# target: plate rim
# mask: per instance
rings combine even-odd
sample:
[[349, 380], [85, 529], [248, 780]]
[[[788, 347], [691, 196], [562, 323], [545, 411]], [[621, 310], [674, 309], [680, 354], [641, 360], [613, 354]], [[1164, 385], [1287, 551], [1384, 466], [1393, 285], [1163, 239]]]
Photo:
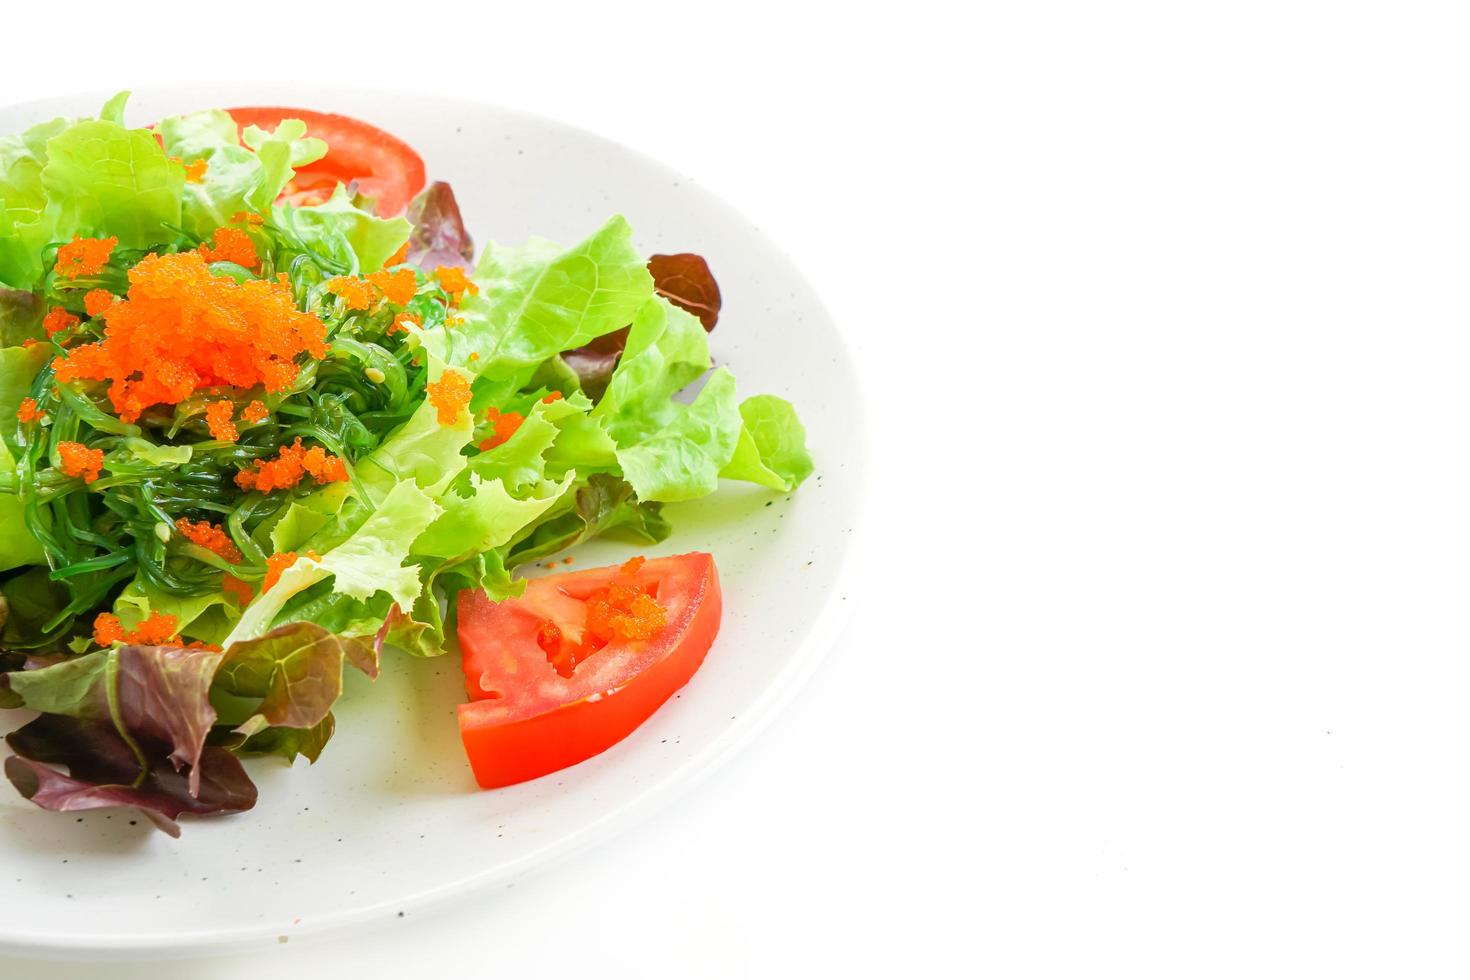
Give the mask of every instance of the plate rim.
[[[805, 685], [835, 645], [856, 604], [849, 600], [857, 583], [858, 556], [865, 550], [872, 500], [870, 481], [872, 450], [864, 379], [852, 350], [839, 330], [833, 330], [839, 344], [832, 350], [855, 389], [848, 407], [857, 453], [843, 459], [846, 481], [854, 486], [852, 525], [840, 555], [834, 582], [808, 632], [782, 669], [771, 677], [745, 713], [703, 749], [654, 778], [626, 802], [516, 858], [400, 897], [325, 914], [289, 928], [291, 941], [331, 940], [378, 920], [428, 908], [554, 866], [652, 816], [701, 784], [758, 736]], [[123, 933], [40, 933], [11, 931], [0, 923], [0, 954], [62, 960], [89, 960], [108, 955], [130, 959], [199, 957], [275, 945], [283, 934], [280, 922], [270, 921], [235, 928]], [[783, 248], [741, 211], [697, 181], [647, 153], [595, 129], [485, 99], [380, 86], [340, 84], [310, 85], [311, 99], [379, 95], [492, 110], [580, 138], [604, 142], [654, 171], [689, 181], [706, 206], [744, 224], [762, 246], [796, 276], [807, 289], [815, 309], [835, 328], [837, 321], [815, 287]], [[133, 95], [196, 98], [204, 108], [234, 101], [229, 95], [281, 99], [300, 94], [304, 86], [289, 83], [238, 81], [203, 85], [149, 84], [130, 90]], [[94, 99], [99, 107], [113, 92], [86, 89], [0, 104], [0, 111], [24, 110]]]

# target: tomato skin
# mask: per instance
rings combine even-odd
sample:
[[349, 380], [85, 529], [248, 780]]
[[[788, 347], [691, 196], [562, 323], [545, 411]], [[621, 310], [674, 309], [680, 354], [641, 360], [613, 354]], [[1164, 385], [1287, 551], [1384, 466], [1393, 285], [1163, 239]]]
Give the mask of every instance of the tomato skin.
[[546, 775], [601, 753], [631, 733], [695, 674], [719, 630], [723, 599], [712, 555], [696, 553], [648, 561], [632, 578], [641, 585], [654, 584], [669, 614], [667, 625], [647, 641], [616, 640], [580, 664], [569, 679], [557, 673], [536, 641], [537, 629], [549, 616], [573, 615], [580, 598], [615, 579], [618, 567], [571, 572], [532, 581], [523, 598], [493, 604], [481, 593], [462, 593], [459, 599], [459, 634], [471, 701], [459, 707], [459, 727], [476, 780], [482, 788], [502, 787]]
[[241, 128], [252, 124], [271, 131], [285, 118], [301, 119], [307, 125], [307, 135], [323, 139], [328, 143], [328, 154], [321, 160], [298, 168], [294, 186], [281, 196], [298, 204], [320, 203], [329, 196], [336, 184], [356, 180], [361, 194], [375, 199], [378, 214], [386, 218], [402, 213], [415, 195], [426, 185], [426, 173], [423, 160], [410, 146], [388, 132], [348, 116], [287, 107], [240, 107], [226, 110]]

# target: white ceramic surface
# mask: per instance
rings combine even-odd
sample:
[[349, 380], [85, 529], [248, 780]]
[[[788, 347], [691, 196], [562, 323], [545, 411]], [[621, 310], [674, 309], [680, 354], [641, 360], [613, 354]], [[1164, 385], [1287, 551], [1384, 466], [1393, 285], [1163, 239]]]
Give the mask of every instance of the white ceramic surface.
[[[261, 792], [258, 806], [246, 815], [183, 822], [183, 837], [174, 841], [126, 811], [71, 816], [42, 812], [0, 783], [0, 950], [80, 957], [217, 951], [367, 923], [501, 881], [585, 845], [616, 846], [606, 835], [706, 772], [749, 737], [796, 689], [834, 638], [850, 597], [844, 577], [864, 488], [865, 437], [857, 381], [837, 330], [799, 274], [749, 222], [680, 175], [606, 139], [543, 119], [469, 102], [358, 90], [303, 90], [280, 86], [180, 87], [136, 92], [129, 109], [130, 123], [219, 104], [286, 104], [349, 113], [385, 127], [420, 149], [432, 177], [451, 181], [476, 239], [517, 242], [534, 233], [572, 243], [618, 210], [630, 218], [639, 247], [648, 252], [693, 250], [707, 256], [721, 283], [726, 308], [711, 341], [716, 359], [733, 367], [744, 393], [771, 392], [793, 399], [807, 424], [817, 474], [791, 497], [733, 484], [706, 501], [668, 508], [676, 533], [650, 555], [702, 549], [715, 553], [725, 588], [725, 625], [705, 665], [684, 691], [623, 743], [594, 760], [531, 783], [493, 792], [476, 791], [458, 741], [454, 707], [462, 698], [457, 657], [424, 662], [390, 653], [376, 685], [352, 676], [338, 712], [338, 733], [316, 766], [248, 763]], [[0, 108], [0, 133], [57, 115], [95, 112], [104, 94]], [[577, 550], [578, 568], [620, 558], [627, 546], [596, 545]], [[6, 731], [22, 721], [20, 712], [0, 713]]]

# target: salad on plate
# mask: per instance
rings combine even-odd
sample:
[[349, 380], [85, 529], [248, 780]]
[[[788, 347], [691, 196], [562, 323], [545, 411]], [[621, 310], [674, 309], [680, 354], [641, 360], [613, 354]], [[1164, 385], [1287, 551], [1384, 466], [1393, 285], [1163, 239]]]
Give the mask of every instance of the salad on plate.
[[[695, 673], [718, 632], [723, 601], [714, 557], [702, 552], [646, 559], [639, 552], [671, 534], [662, 505], [710, 495], [724, 478], [788, 493], [812, 472], [802, 425], [789, 402], [767, 394], [742, 397], [728, 368], [712, 368], [707, 336], [720, 315], [720, 288], [698, 254], [640, 255], [619, 215], [569, 245], [540, 239], [474, 248], [453, 193], [402, 140], [358, 120], [309, 110], [251, 107], [202, 111], [128, 129], [122, 93], [89, 119], [56, 119], [0, 139], [0, 707], [16, 708], [4, 773], [30, 802], [56, 812], [135, 806], [173, 835], [178, 815], [243, 812], [257, 801], [243, 758], [318, 759], [331, 737], [346, 670], [376, 676], [385, 645], [430, 658], [459, 647], [468, 701], [458, 707], [459, 730], [477, 782], [487, 789], [535, 778], [587, 759], [627, 736]], [[567, 549], [600, 535], [630, 543], [623, 563], [525, 578], [519, 570], [573, 563]]]

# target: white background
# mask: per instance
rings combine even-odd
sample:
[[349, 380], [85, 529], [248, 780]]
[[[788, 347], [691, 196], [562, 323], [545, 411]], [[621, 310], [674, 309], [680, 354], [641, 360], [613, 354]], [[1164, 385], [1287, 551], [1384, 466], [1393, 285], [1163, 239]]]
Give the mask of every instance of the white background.
[[[849, 334], [864, 370], [877, 455], [862, 601], [842, 643], [796, 702], [735, 762], [635, 832], [475, 903], [411, 916], [372, 933], [189, 965], [202, 978], [443, 975], [528, 977], [941, 976], [1454, 976], [1470, 970], [1470, 813], [1465, 609], [1470, 470], [1466, 465], [1467, 33], [1450, 5], [1331, 3], [953, 5], [636, 4], [318, 6], [271, 22], [258, 4], [96, 5], [8, 7], [1, 101], [189, 78], [299, 80], [306, 105], [314, 82], [367, 82], [464, 95], [558, 117], [633, 145], [688, 173], [751, 215], [807, 272]], [[0, 975], [37, 978], [178, 976], [177, 968], [0, 962]]]

